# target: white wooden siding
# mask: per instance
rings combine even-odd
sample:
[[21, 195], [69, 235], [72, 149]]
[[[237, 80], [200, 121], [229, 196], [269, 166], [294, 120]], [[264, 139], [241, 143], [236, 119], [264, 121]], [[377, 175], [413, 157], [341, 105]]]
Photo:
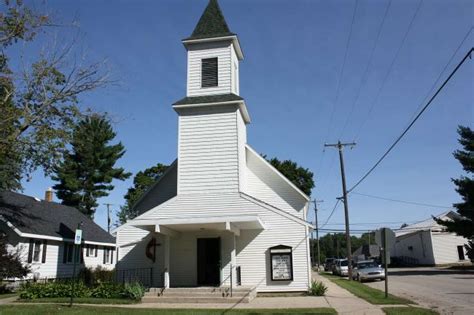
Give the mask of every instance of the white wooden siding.
[[[222, 94], [227, 94], [232, 92], [231, 74], [232, 70], [231, 50], [233, 49], [230, 42], [220, 41], [222, 42], [206, 43], [190, 45], [188, 49], [188, 60], [187, 83], [187, 96], [196, 96]], [[201, 85], [201, 59], [218, 57], [218, 86], [202, 88]]]
[[430, 231], [419, 231], [412, 234], [397, 237], [396, 242], [394, 246], [393, 253], [391, 253], [391, 256], [400, 257], [408, 257], [413, 258], [418, 260], [418, 264], [427, 265], [434, 265], [435, 263], [434, 259], [431, 235]]
[[[203, 216], [258, 215], [265, 224], [266, 229], [262, 231], [258, 230], [242, 230], [240, 236], [236, 237], [236, 263], [242, 267], [242, 286], [257, 286], [259, 291], [305, 291], [309, 286], [308, 239], [305, 226], [288, 218], [277, 211], [273, 211], [263, 207], [254, 202], [244, 199], [237, 193], [219, 193], [217, 194], [180, 195], [149, 211], [136, 219], [143, 221], [169, 218], [196, 217]], [[185, 285], [184, 282], [195, 277], [189, 272], [197, 272], [193, 269], [194, 261], [189, 266], [189, 260], [195, 259], [191, 256], [193, 252], [189, 242], [186, 246], [186, 240], [192, 240], [192, 233], [183, 232], [182, 236], [177, 239], [171, 239], [171, 263], [170, 278], [171, 284]], [[293, 247], [294, 280], [289, 282], [271, 282], [270, 277], [268, 248], [281, 244]], [[118, 239], [119, 245], [124, 238], [131, 239], [129, 235], [131, 230], [127, 227], [118, 231]], [[221, 280], [226, 278], [229, 267], [224, 263]], [[188, 250], [172, 249], [182, 246]], [[184, 279], [180, 272], [189, 278]], [[226, 249], [229, 256], [231, 249]], [[173, 275], [178, 278], [173, 281]], [[223, 244], [230, 244], [230, 242], [223, 242]], [[121, 247], [120, 252], [124, 252]]]
[[[44, 248], [43, 243], [41, 244], [40, 261], [36, 262], [28, 263], [28, 256], [30, 239], [21, 237], [12, 230], [2, 223], [0, 221], [0, 230], [5, 231], [8, 236], [8, 243], [7, 250], [11, 253], [18, 253], [19, 256], [23, 264], [29, 266], [31, 271], [27, 276], [27, 278], [32, 278], [35, 274], [41, 278], [58, 278], [71, 277], [73, 270], [73, 263], [63, 263], [64, 243], [59, 241], [47, 240], [46, 259], [45, 263], [42, 263], [42, 256]], [[97, 257], [86, 257], [85, 246], [83, 250], [84, 266], [91, 268], [95, 268], [98, 266], [108, 269], [113, 269], [117, 259], [114, 251], [113, 264], [103, 264], [103, 247], [99, 245]], [[78, 273], [81, 267], [78, 265], [76, 269]]]
[[217, 106], [210, 108], [189, 109], [180, 112], [179, 120], [178, 187], [179, 193], [191, 193], [219, 191], [237, 191], [239, 187], [238, 158], [237, 115], [237, 106]]
[[282, 178], [273, 170], [269, 163], [256, 156], [254, 152], [248, 149], [247, 148], [246, 153], [247, 166], [246, 183], [244, 191], [251, 195], [276, 207], [286, 211], [303, 219], [306, 219], [304, 210], [307, 204], [307, 200], [304, 198]]
[[135, 206], [135, 208], [138, 212], [139, 215], [154, 207], [176, 196], [177, 192], [177, 163], [175, 163], [170, 166], [170, 169], [163, 176], [144, 196]]
[[231, 58], [232, 76], [231, 74], [232, 82], [232, 93], [239, 95], [240, 90], [239, 83], [239, 61], [233, 44], [231, 44]]
[[247, 168], [246, 163], [247, 165], [246, 150], [247, 138], [246, 125], [240, 111], [237, 111], [237, 122], [238, 134], [237, 132], [238, 140], [238, 155], [239, 177], [239, 191], [245, 191], [245, 187], [247, 186]]
[[464, 238], [456, 235], [452, 233], [442, 232], [432, 232], [432, 239], [434, 259], [436, 265], [443, 264], [447, 264], [456, 263], [460, 262], [458, 254], [457, 246], [463, 246], [463, 250], [466, 258], [467, 259], [466, 251], [464, 246], [468, 241]]

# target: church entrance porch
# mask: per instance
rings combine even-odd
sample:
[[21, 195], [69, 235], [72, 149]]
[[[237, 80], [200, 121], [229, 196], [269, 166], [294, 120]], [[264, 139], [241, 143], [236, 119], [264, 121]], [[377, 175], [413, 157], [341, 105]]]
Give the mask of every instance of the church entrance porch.
[[153, 282], [151, 287], [172, 288], [210, 287], [221, 288], [236, 288], [239, 283], [240, 276], [236, 250], [236, 243], [241, 234], [247, 233], [251, 230], [263, 230], [264, 226], [258, 216], [231, 216], [227, 217], [207, 217], [162, 219], [155, 222], [139, 222], [134, 222], [134, 226], [152, 232], [142, 241], [146, 251], [146, 257], [143, 264], [153, 267]]

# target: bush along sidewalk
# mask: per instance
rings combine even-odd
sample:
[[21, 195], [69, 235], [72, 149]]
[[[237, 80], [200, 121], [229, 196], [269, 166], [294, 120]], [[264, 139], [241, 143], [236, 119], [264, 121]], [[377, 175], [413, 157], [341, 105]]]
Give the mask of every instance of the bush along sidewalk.
[[316, 281], [313, 280], [309, 289], [309, 290], [308, 294], [314, 296], [324, 296], [328, 289], [322, 282]]
[[[74, 286], [74, 298], [81, 298], [114, 299], [126, 299], [134, 301], [140, 301], [145, 292], [144, 287], [138, 282], [127, 284], [120, 284], [108, 282], [103, 282], [87, 287], [83, 281], [77, 281]], [[20, 289], [19, 297], [23, 300], [31, 300], [57, 298], [65, 298], [70, 297], [71, 291], [72, 281], [58, 281], [60, 282], [40, 283], [28, 283], [23, 285]]]

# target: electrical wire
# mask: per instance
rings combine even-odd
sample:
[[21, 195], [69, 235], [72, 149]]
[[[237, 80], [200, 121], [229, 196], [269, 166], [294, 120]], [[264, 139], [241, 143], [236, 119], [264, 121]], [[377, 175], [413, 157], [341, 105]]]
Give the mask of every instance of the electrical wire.
[[340, 202], [340, 198], [339, 200], [338, 198], [330, 214], [323, 225], [321, 225], [318, 229], [322, 228], [322, 227], [326, 226], [326, 225], [329, 221], [337, 208]]
[[361, 94], [362, 86], [366, 84], [367, 82], [369, 71], [372, 67], [373, 60], [374, 54], [379, 42], [381, 33], [385, 23], [392, 1], [393, 0], [389, 0], [387, 5], [381, 22], [377, 32], [376, 39], [372, 48], [369, 56], [369, 60], [366, 66], [362, 77], [361, 82], [358, 88], [357, 94], [352, 103], [351, 108], [344, 124], [341, 132], [339, 138], [341, 138], [355, 109], [355, 106], [358, 102]]
[[443, 206], [431, 204], [417, 202], [401, 200], [378, 196], [367, 194], [355, 192], [352, 192], [352, 194], [363, 196], [371, 198], [389, 201], [413, 205], [423, 206], [428, 207], [439, 208], [452, 209], [452, 207], [447, 206]]
[[354, 186], [347, 191], [350, 193], [368, 177], [393, 149], [400, 141], [416, 122], [426, 110], [441, 91], [471, 54], [474, 48], [471, 48], [464, 57], [458, 64], [448, 77], [439, 88], [413, 120], [397, 138], [393, 143], [379, 159]]
[[381, 85], [380, 85], [378, 90], [376, 96], [373, 101], [366, 116], [355, 135], [354, 143], [359, 136], [359, 135], [365, 124], [369, 118], [374, 108], [377, 103], [383, 89], [391, 73], [396, 62], [410, 32], [418, 14], [424, 0], [420, 0], [416, 9], [416, 10], [411, 19], [407, 29], [404, 34], [402, 41], [397, 50], [393, 59], [392, 60], [388, 70], [386, 73]]

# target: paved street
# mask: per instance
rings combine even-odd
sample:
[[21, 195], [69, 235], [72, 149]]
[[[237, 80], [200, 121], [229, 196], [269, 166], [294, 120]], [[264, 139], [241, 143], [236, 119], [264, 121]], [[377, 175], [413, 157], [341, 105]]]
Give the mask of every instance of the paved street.
[[[438, 268], [395, 268], [389, 270], [389, 292], [399, 296], [409, 298], [423, 306], [431, 308], [436, 308], [441, 314], [474, 314], [474, 270], [450, 270]], [[385, 285], [383, 281], [365, 283], [368, 285], [383, 290]]]

